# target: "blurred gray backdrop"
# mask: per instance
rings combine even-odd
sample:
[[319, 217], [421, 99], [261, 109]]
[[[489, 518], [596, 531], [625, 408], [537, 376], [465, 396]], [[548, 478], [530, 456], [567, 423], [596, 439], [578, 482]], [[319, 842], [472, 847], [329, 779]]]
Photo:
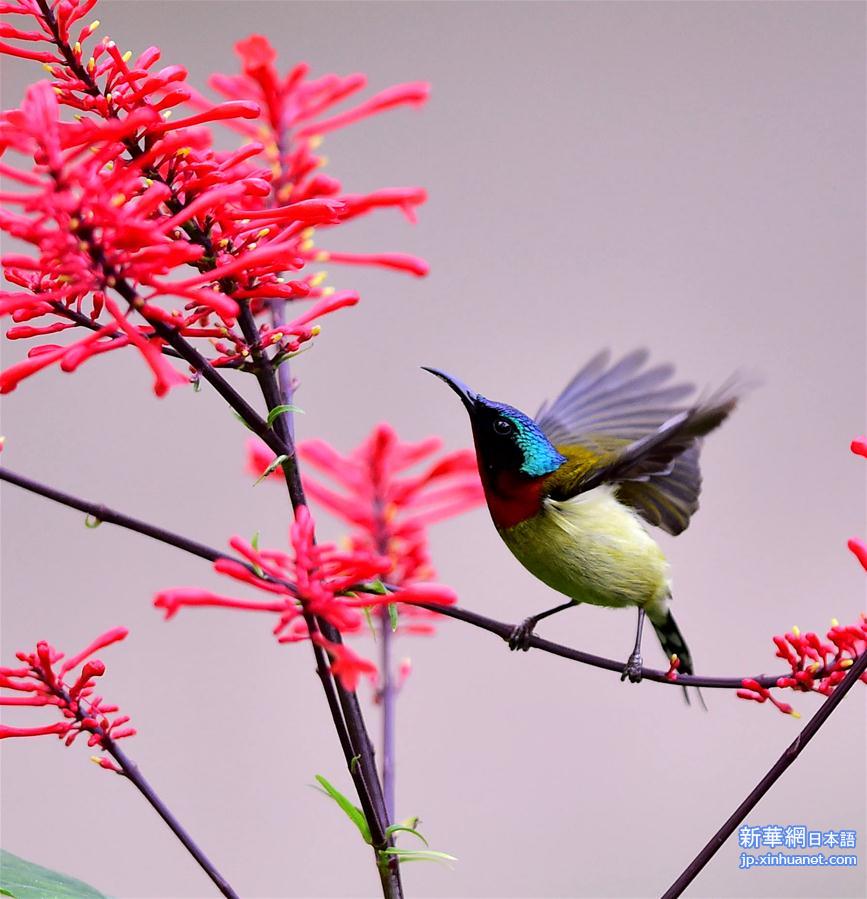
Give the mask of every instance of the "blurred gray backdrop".
[[[390, 185], [424, 184], [431, 193], [417, 228], [386, 212], [328, 237], [333, 250], [407, 250], [431, 261], [429, 279], [331, 266], [331, 284], [362, 291], [362, 305], [328, 319], [316, 347], [298, 362], [301, 437], [320, 436], [348, 450], [385, 418], [408, 440], [441, 433], [450, 448], [469, 445], [469, 428], [457, 400], [417, 366], [441, 365], [484, 393], [532, 411], [602, 345], [621, 353], [641, 344], [700, 384], [714, 385], [742, 366], [765, 381], [705, 447], [703, 509], [680, 540], [663, 539], [674, 570], [676, 611], [701, 673], [736, 675], [778, 669], [770, 637], [794, 625], [824, 632], [832, 616], [851, 622], [863, 607], [866, 577], [844, 546], [847, 537], [865, 533], [865, 465], [848, 452], [849, 440], [865, 428], [865, 6], [861, 3], [477, 3], [102, 2], [95, 13], [122, 49], [161, 45], [165, 62], [186, 64], [199, 87], [211, 71], [236, 71], [233, 42], [253, 32], [266, 33], [279, 51], [281, 69], [307, 59], [316, 73], [365, 71], [373, 91], [405, 80], [430, 80], [434, 94], [426, 109], [394, 111], [327, 138], [330, 169], [353, 193]], [[459, 623], [444, 623], [434, 639], [406, 639], [398, 650], [415, 664], [399, 706], [398, 812], [419, 816], [432, 846], [460, 857], [454, 870], [415, 864], [404, 870], [408, 897], [652, 897], [664, 890], [794, 737], [803, 722], [710, 690], [707, 713], [685, 706], [676, 688], [622, 685], [616, 676], [538, 653], [511, 655], [498, 639]], [[187, 612], [166, 624], [150, 605], [163, 587], [220, 583], [204, 563], [111, 526], [87, 531], [81, 515], [3, 487], [2, 659], [44, 638], [72, 653], [110, 625], [130, 626], [129, 642], [101, 654], [108, 667], [104, 688], [140, 729], [126, 748], [244, 897], [363, 897], [378, 893], [369, 852], [335, 806], [308, 787], [320, 772], [348, 791], [349, 782], [306, 646], [276, 646], [263, 619], [220, 611]], [[263, 546], [284, 543], [288, 514], [284, 492], [269, 483], [253, 488], [243, 469], [246, 432], [208, 389], [154, 399], [141, 361], [131, 352], [93, 361], [72, 377], [53, 371], [32, 378], [3, 400], [4, 465], [219, 546], [231, 535], [261, 531]], [[3, 745], [2, 842], [6, 849], [80, 876], [116, 897], [211, 896], [210, 884], [132, 787], [89, 764], [83, 745], [68, 751], [48, 738]], [[865, 690], [858, 690], [837, 713], [747, 822], [858, 830], [860, 868], [738, 871], [736, 842], [726, 844], [688, 893], [696, 897], [852, 897], [865, 895]], [[551, 595], [512, 559], [481, 509], [433, 530], [436, 567], [468, 608], [512, 622], [551, 604]], [[633, 615], [584, 607], [540, 625], [540, 634], [604, 655], [626, 657], [632, 637]], [[2, 104], [16, 106], [39, 66], [2, 58]], [[817, 696], [795, 696], [804, 720], [819, 706]], [[12, 364], [26, 347], [3, 343], [3, 365]], [[321, 534], [337, 538], [341, 527], [322, 516]], [[664, 664], [651, 637], [645, 658]]]

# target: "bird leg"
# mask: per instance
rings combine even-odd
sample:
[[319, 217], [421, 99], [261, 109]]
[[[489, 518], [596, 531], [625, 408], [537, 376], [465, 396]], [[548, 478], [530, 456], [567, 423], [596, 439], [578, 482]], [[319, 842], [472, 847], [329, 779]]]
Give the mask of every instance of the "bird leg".
[[571, 599], [570, 601], [539, 614], [527, 618], [519, 625], [514, 628], [508, 640], [509, 649], [513, 651], [519, 649], [526, 652], [530, 647], [529, 640], [537, 623], [541, 620], [576, 604]]
[[637, 683], [641, 681], [642, 677], [641, 673], [643, 662], [641, 654], [641, 646], [643, 625], [646, 614], [644, 608], [638, 607], [638, 616], [636, 637], [633, 650], [626, 663], [621, 676], [621, 681], [628, 678], [631, 683]]

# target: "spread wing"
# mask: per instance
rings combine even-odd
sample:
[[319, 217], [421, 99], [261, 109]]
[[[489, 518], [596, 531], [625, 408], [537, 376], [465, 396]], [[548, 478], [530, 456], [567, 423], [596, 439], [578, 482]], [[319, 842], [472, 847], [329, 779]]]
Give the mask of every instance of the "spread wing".
[[583, 367], [551, 405], [541, 408], [535, 420], [551, 442], [569, 456], [568, 447], [580, 447], [600, 455], [599, 464], [575, 467], [575, 477], [570, 478], [567, 465], [552, 496], [564, 499], [604, 483], [616, 483], [618, 498], [636, 510], [646, 521], [676, 535], [685, 529], [698, 507], [701, 479], [699, 466], [700, 438], [720, 424], [737, 403], [733, 383], [709, 398], [692, 405], [684, 402], [695, 392], [692, 384], [670, 382], [675, 371], [670, 364], [646, 368], [647, 350], [636, 350], [612, 365], [608, 351], [601, 352]]

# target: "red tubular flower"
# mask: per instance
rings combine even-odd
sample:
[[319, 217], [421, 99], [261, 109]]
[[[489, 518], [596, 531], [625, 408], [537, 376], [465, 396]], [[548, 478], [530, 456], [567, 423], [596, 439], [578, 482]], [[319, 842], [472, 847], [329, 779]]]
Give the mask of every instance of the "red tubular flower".
[[313, 635], [314, 642], [323, 647], [328, 653], [332, 659], [331, 672], [340, 679], [345, 689], [355, 691], [362, 676], [369, 678], [372, 682], [376, 680], [377, 669], [375, 664], [359, 656], [350, 648], [344, 644], [333, 643], [317, 633]]
[[[269, 613], [277, 618], [272, 632], [282, 644], [310, 638], [306, 617], [313, 616], [326, 622], [343, 634], [352, 634], [363, 630], [365, 619], [362, 610], [400, 599], [402, 591], [386, 596], [357, 589], [382, 577], [393, 567], [390, 559], [361, 546], [343, 552], [331, 545], [314, 543], [313, 521], [307, 508], [300, 505], [290, 531], [291, 554], [278, 550], [260, 549], [239, 537], [232, 538], [229, 545], [245, 560], [246, 564], [227, 558], [217, 560], [213, 565], [217, 572], [256, 589], [268, 598], [245, 599], [222, 595], [198, 588], [175, 588], [162, 591], [155, 597], [154, 605], [164, 611], [167, 620], [183, 608], [209, 606]], [[454, 594], [447, 588], [432, 584], [407, 586], [406, 598], [445, 604], [454, 602]], [[352, 671], [367, 671], [348, 650], [343, 655], [328, 648], [336, 662], [334, 672], [352, 690], [358, 677]]]
[[[784, 635], [773, 636], [777, 657], [788, 663], [791, 672], [777, 680], [776, 687], [830, 695], [857, 658], [867, 650], [867, 615], [862, 612], [858, 623], [843, 627], [834, 619], [824, 642], [813, 632], [803, 633], [796, 627]], [[743, 681], [744, 688], [736, 694], [741, 698], [762, 702], [769, 700], [782, 711], [797, 716], [788, 704], [778, 702], [769, 691], [752, 679]], [[867, 571], [867, 544], [857, 538], [850, 538], [847, 546]], [[850, 447], [853, 453], [867, 458], [867, 438], [855, 438]], [[860, 679], [867, 684], [867, 672]]]
[[[402, 592], [383, 599], [390, 603], [402, 595], [426, 601], [424, 582], [434, 576], [427, 545], [426, 526], [472, 508], [482, 501], [483, 495], [473, 451], [463, 450], [435, 457], [442, 445], [437, 437], [414, 444], [401, 442], [391, 426], [381, 423], [361, 445], [344, 457], [321, 439], [304, 442], [298, 445], [299, 457], [343, 488], [341, 493], [308, 476], [302, 478], [309, 498], [352, 525], [350, 545], [354, 550], [382, 553], [389, 557], [388, 582], [401, 586]], [[407, 604], [402, 608], [399, 629], [406, 633], [432, 633], [430, 612]], [[248, 443], [248, 466], [258, 477], [272, 461], [272, 453], [258, 441]], [[427, 466], [420, 472], [410, 475], [405, 472], [424, 462]]]
[[[314, 247], [314, 229], [332, 227], [380, 208], [398, 208], [411, 220], [426, 194], [420, 188], [390, 188], [342, 197], [340, 184], [319, 171], [325, 160], [315, 153], [321, 134], [395, 106], [420, 104], [428, 94], [426, 84], [405, 85], [383, 91], [348, 112], [323, 120], [333, 106], [365, 86], [364, 76], [307, 78], [307, 66], [299, 65], [283, 78], [274, 67], [275, 53], [264, 37], [254, 36], [237, 44], [243, 74], [213, 77], [212, 84], [228, 100], [213, 104], [187, 85], [183, 66], [157, 67], [161, 53], [153, 46], [134, 58], [106, 38], [84, 51], [98, 25], [77, 27], [95, 0], [59, 0], [46, 14], [34, 0], [15, 0], [2, 4], [4, 11], [35, 22], [32, 29], [2, 26], [0, 51], [44, 62], [52, 80], [32, 86], [20, 108], [0, 115], [0, 158], [10, 149], [33, 159], [32, 170], [22, 171], [0, 160], [0, 172], [13, 187], [1, 195], [0, 229], [31, 245], [33, 256], [7, 255], [1, 260], [12, 289], [0, 292], [0, 312], [18, 322], [37, 320], [36, 325], [11, 330], [12, 339], [36, 339], [62, 332], [71, 342], [34, 346], [28, 359], [0, 375], [0, 393], [15, 389], [21, 380], [52, 364], [69, 373], [94, 356], [132, 346], [152, 369], [157, 396], [190, 379], [177, 372], [155, 330], [156, 323], [173, 328], [186, 338], [207, 341], [211, 364], [244, 368], [257, 351], [274, 363], [295, 353], [319, 332], [308, 323], [352, 303], [327, 301], [332, 291], [322, 287], [323, 273], [304, 270], [329, 255]], [[235, 324], [242, 303], [258, 315], [276, 303], [303, 299], [320, 301], [314, 309], [280, 330], [262, 325], [255, 341]], [[354, 257], [334, 253], [333, 260], [374, 264], [422, 275], [428, 270], [424, 261], [394, 253]], [[218, 124], [232, 127], [249, 138], [241, 148], [226, 152], [214, 150], [210, 128]], [[194, 113], [170, 118], [175, 106], [193, 105]], [[62, 121], [61, 106], [75, 110], [76, 122]], [[122, 300], [120, 313], [107, 300], [116, 291]], [[191, 265], [197, 273], [191, 278], [178, 273]]]
[[[87, 648], [55, 667], [65, 656], [44, 641], [39, 642], [32, 653], [18, 652], [17, 659], [24, 664], [18, 668], [0, 667], [0, 689], [20, 695], [0, 695], [0, 706], [55, 706], [64, 720], [50, 724], [32, 727], [0, 726], [0, 739], [55, 734], [69, 747], [81, 733], [88, 733], [88, 745], [106, 749], [109, 743], [135, 734], [135, 729], [127, 726], [128, 716], [109, 717], [118, 711], [117, 706], [110, 705], [94, 694], [96, 679], [105, 673], [105, 666], [100, 660], [88, 658], [101, 649], [125, 639], [128, 629], [117, 627], [99, 636]], [[117, 770], [111, 762], [102, 766]]]

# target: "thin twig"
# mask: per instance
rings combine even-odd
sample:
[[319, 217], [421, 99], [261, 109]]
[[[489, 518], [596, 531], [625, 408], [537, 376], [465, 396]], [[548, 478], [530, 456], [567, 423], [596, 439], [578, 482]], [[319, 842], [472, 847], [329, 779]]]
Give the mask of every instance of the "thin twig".
[[141, 773], [137, 765], [107, 736], [103, 741], [103, 747], [115, 760], [123, 771], [123, 775], [133, 783], [190, 853], [222, 894], [229, 899], [241, 899], [238, 895], [184, 828]]
[[662, 899], [675, 899], [680, 896], [755, 806], [799, 755], [829, 717], [839, 703], [867, 669], [867, 651], [855, 660], [843, 680], [839, 683], [796, 738], [767, 773], [667, 891], [663, 894]]
[[[254, 571], [253, 567], [244, 560], [155, 525], [142, 521], [101, 504], [83, 499], [42, 484], [0, 466], [0, 479], [28, 491], [82, 512], [100, 521], [116, 525], [152, 538], [207, 560], [230, 559]], [[675, 680], [669, 679], [664, 671], [642, 667], [642, 679], [656, 683], [724, 689], [742, 689], [744, 679], [753, 679], [766, 689], [775, 687], [779, 678], [789, 673], [772, 675], [767, 674], [727, 677], [710, 677], [678, 674]], [[491, 632], [507, 642], [516, 625], [495, 620], [458, 606], [444, 606], [414, 601], [412, 604]], [[531, 648], [620, 674], [624, 662], [598, 656], [556, 643], [534, 635], [530, 639]], [[352, 586], [353, 592], [365, 592], [367, 586], [361, 584]], [[830, 673], [827, 668], [814, 673], [817, 680]], [[291, 589], [293, 585], [288, 582], [282, 582]]]

